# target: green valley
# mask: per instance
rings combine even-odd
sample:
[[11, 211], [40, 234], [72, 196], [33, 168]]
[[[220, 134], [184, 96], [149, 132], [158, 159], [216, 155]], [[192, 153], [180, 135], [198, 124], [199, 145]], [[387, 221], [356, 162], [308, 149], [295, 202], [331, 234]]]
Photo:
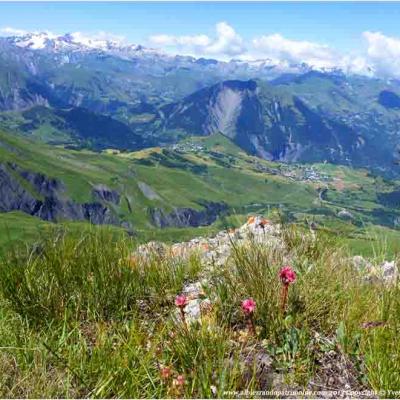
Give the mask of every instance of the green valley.
[[[150, 148], [135, 152], [108, 150], [98, 153], [87, 150], [72, 150], [57, 146], [50, 146], [34, 140], [3, 132], [0, 135], [0, 164], [10, 169], [9, 165], [16, 165], [19, 171], [27, 171], [60, 181], [65, 186], [62, 196], [78, 204], [87, 204], [94, 200], [93, 189], [100, 185], [119, 194], [118, 205], [104, 199], [103, 203], [113, 217], [111, 224], [115, 232], [127, 232], [140, 242], [155, 239], [174, 241], [207, 234], [232, 226], [238, 226], [250, 215], [255, 213], [267, 215], [332, 233], [339, 233], [352, 244], [360, 244], [360, 250], [371, 248], [370, 244], [387, 236], [391, 251], [396, 251], [397, 226], [400, 216], [396, 204], [398, 183], [371, 174], [364, 170], [358, 170], [327, 164], [286, 164], [266, 161], [246, 154], [222, 134], [205, 137], [193, 137], [167, 148]], [[23, 213], [17, 208], [0, 214], [0, 227], [2, 234], [2, 246], [17, 239], [37, 240], [37, 231], [45, 232], [61, 228], [79, 232], [83, 226], [90, 227], [89, 223], [82, 220], [75, 221], [64, 218], [45, 220]], [[194, 217], [203, 211], [213, 212], [206, 208], [208, 204], [225, 204], [225, 209], [217, 211], [207, 219], [192, 223]], [[169, 218], [175, 210], [190, 210], [189, 219]], [[32, 192], [34, 198], [44, 198], [25, 182], [26, 189]], [[159, 221], [155, 218], [154, 210], [158, 210]], [[393, 199], [388, 204], [387, 198]]]

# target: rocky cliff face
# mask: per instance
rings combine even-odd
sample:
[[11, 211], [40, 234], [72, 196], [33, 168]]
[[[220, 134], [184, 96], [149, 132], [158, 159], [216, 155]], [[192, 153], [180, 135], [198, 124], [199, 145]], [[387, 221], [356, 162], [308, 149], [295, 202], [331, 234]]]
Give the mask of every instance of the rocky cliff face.
[[154, 225], [160, 228], [171, 227], [196, 227], [209, 225], [216, 221], [219, 216], [227, 211], [228, 207], [225, 203], [203, 202], [204, 209], [200, 210], [196, 210], [191, 208], [175, 208], [173, 212], [167, 213], [161, 209], [155, 208], [150, 210], [150, 216]]
[[332, 160], [344, 158], [357, 142], [356, 134], [348, 127], [322, 117], [319, 113], [312, 110], [304, 101], [297, 97], [285, 96], [274, 88], [263, 85], [260, 87], [256, 81], [227, 81], [195, 93], [177, 104], [164, 107], [165, 126], [175, 129], [179, 128], [200, 135], [208, 135], [219, 132], [230, 138], [241, 147], [249, 152], [267, 159], [287, 161], [295, 161], [300, 160], [307, 161], [313, 158], [324, 157]]
[[15, 178], [9, 168], [7, 168], [5, 164], [0, 164], [0, 211], [9, 211], [18, 210], [30, 214], [37, 212], [37, 199], [22, 186]]
[[105, 202], [109, 202], [113, 204], [118, 205], [120, 202], [120, 195], [117, 191], [113, 190], [112, 190], [105, 185], [101, 184], [95, 186], [94, 187], [92, 191], [93, 195], [97, 200]]
[[50, 178], [42, 174], [23, 170], [15, 164], [0, 164], [0, 212], [21, 211], [48, 221], [56, 222], [64, 220], [84, 221], [88, 221], [94, 224], [109, 224], [118, 225], [121, 223], [106, 203], [119, 204], [119, 194], [115, 191], [109, 189], [103, 185], [94, 187], [93, 194], [98, 201], [80, 204], [68, 198], [65, 192], [65, 188], [62, 182], [56, 179]]
[[213, 133], [220, 132], [227, 136], [232, 138], [236, 136], [237, 125], [242, 112], [243, 108], [253, 107], [257, 109], [257, 98], [256, 93], [257, 85], [255, 81], [226, 81], [213, 86], [196, 92], [177, 103], [167, 105], [161, 109], [162, 113], [165, 117], [164, 122], [165, 126], [169, 128], [183, 128], [198, 134], [208, 135]]
[[[106, 224], [122, 226], [130, 233], [134, 233], [130, 223], [119, 219], [116, 212], [121, 200], [121, 194], [103, 184], [94, 185], [92, 191], [93, 202], [79, 203], [69, 198], [63, 182], [58, 179], [50, 178], [43, 174], [27, 171], [12, 163], [2, 163], [0, 167], [0, 212], [20, 211], [47, 221], [58, 222], [67, 220], [76, 221], [87, 221], [93, 224]], [[220, 216], [228, 211], [228, 206], [224, 203], [204, 202], [200, 204], [204, 207], [199, 210], [187, 207], [176, 208], [171, 212], [167, 212], [160, 208], [150, 208], [149, 213], [151, 222], [158, 228], [173, 227], [194, 227], [210, 225]]]

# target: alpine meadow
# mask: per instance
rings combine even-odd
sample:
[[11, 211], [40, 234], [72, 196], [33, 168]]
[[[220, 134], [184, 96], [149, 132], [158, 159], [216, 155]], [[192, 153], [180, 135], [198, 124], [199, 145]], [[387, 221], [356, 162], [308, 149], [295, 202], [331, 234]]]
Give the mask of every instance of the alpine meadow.
[[0, 2], [0, 398], [400, 398], [400, 206], [400, 2], [114, 2]]

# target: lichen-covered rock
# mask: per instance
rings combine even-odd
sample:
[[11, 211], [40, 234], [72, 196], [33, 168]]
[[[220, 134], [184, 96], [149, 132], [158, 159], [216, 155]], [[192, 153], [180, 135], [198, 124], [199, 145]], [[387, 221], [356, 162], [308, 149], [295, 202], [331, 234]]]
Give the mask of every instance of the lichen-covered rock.
[[153, 260], [163, 260], [168, 256], [169, 252], [169, 247], [165, 244], [161, 242], [155, 241], [151, 241], [147, 243], [139, 246], [136, 250], [133, 255], [137, 258], [138, 261], [145, 263], [147, 263]]
[[[185, 317], [188, 324], [198, 323], [202, 323], [202, 317], [208, 314], [212, 307], [212, 303], [210, 299], [206, 297], [205, 293], [204, 288], [208, 284], [207, 280], [203, 280], [188, 284], [183, 287], [182, 293], [186, 296], [187, 300], [187, 304], [184, 309]], [[178, 320], [180, 319], [180, 314], [179, 310], [176, 310], [175, 315], [175, 319]]]
[[198, 255], [203, 266], [210, 266], [214, 267], [224, 265], [228, 261], [232, 254], [233, 247], [244, 245], [250, 242], [261, 244], [273, 248], [278, 248], [284, 250], [284, 245], [280, 236], [280, 226], [272, 223], [260, 216], [249, 217], [249, 219], [241, 228], [221, 231], [212, 237], [197, 237], [187, 242], [176, 243], [172, 245], [167, 249], [166, 245], [159, 243], [156, 247], [153, 242], [140, 246], [135, 253], [148, 252], [159, 252], [158, 256], [163, 255], [178, 259], [187, 259], [194, 254]]
[[396, 282], [399, 274], [398, 267], [395, 261], [384, 261], [379, 264], [374, 264], [370, 261], [361, 256], [357, 255], [352, 258], [352, 262], [355, 268], [365, 276], [369, 281], [376, 282], [383, 282], [387, 284], [391, 284]]
[[273, 383], [273, 360], [272, 358], [261, 344], [255, 344], [249, 343], [249, 345], [244, 348], [241, 355], [241, 360], [242, 376], [245, 382], [249, 384], [252, 379], [256, 378], [258, 386], [262, 390], [270, 389]]
[[396, 282], [398, 277], [398, 269], [396, 264], [394, 261], [388, 262], [390, 261], [385, 261], [378, 265], [372, 267], [369, 274], [369, 277], [374, 280], [379, 280], [387, 284], [392, 284]]
[[391, 282], [396, 280], [398, 276], [398, 269], [396, 263], [393, 261], [389, 262], [385, 260], [380, 266], [384, 280], [387, 281]]
[[[315, 393], [313, 397], [318, 398], [337, 399], [341, 398], [345, 399], [352, 398], [374, 398], [371, 392], [366, 385], [361, 383], [359, 379], [359, 372], [354, 364], [348, 356], [337, 349], [322, 353], [317, 356], [317, 367], [313, 377], [309, 382], [307, 389]], [[365, 396], [360, 394], [365, 392]]]
[[359, 255], [357, 255], [353, 257], [352, 261], [355, 268], [360, 272], [370, 271], [372, 267], [372, 264], [367, 260], [363, 257]]

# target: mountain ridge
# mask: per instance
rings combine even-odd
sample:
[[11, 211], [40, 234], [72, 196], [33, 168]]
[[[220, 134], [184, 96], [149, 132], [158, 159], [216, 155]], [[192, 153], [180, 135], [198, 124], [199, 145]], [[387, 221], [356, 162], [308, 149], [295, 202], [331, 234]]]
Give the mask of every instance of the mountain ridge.
[[[82, 45], [71, 34], [51, 38], [46, 34], [39, 34], [40, 43], [32, 42], [32, 36], [0, 39], [0, 110], [0, 118], [5, 128], [16, 129], [27, 134], [51, 131], [51, 142], [60, 143], [67, 138], [72, 139], [72, 144], [97, 149], [112, 147], [117, 149], [138, 150], [145, 147], [166, 146], [177, 143], [184, 137], [195, 135], [208, 135], [221, 132], [249, 153], [267, 159], [288, 162], [330, 162], [370, 168], [388, 175], [397, 173], [392, 164], [397, 158], [396, 149], [400, 144], [400, 86], [398, 82], [347, 75], [340, 71], [315, 71], [302, 64], [302, 73], [283, 73], [258, 62], [261, 69], [248, 69], [249, 63], [238, 61], [226, 62], [160, 54], [136, 45], [121, 47], [115, 42], [100, 41]], [[28, 109], [38, 106], [54, 110], [54, 115], [38, 123], [26, 117]]]
[[[165, 126], [171, 129], [181, 129], [192, 134], [205, 135], [220, 132], [229, 137], [244, 150], [266, 159], [290, 162], [296, 161], [311, 162], [326, 161], [335, 163], [391, 170], [396, 156], [394, 149], [399, 142], [398, 130], [400, 126], [400, 115], [395, 107], [387, 108], [379, 102], [381, 92], [377, 91], [369, 110], [363, 105], [352, 104], [354, 111], [347, 111], [345, 120], [340, 110], [324, 108], [324, 104], [316, 98], [307, 97], [295, 91], [288, 92], [285, 85], [273, 85], [263, 82], [251, 80], [246, 82], [240, 81], [226, 81], [201, 90], [185, 98], [179, 102], [162, 108]], [[379, 132], [379, 118], [384, 118], [387, 114], [387, 137], [391, 142], [384, 143]], [[363, 120], [357, 117], [362, 113], [368, 113], [371, 122], [369, 126], [365, 125]], [[343, 89], [334, 84], [328, 91]], [[374, 159], [370, 159], [370, 154], [374, 154]], [[347, 93], [343, 91], [343, 99]]]

